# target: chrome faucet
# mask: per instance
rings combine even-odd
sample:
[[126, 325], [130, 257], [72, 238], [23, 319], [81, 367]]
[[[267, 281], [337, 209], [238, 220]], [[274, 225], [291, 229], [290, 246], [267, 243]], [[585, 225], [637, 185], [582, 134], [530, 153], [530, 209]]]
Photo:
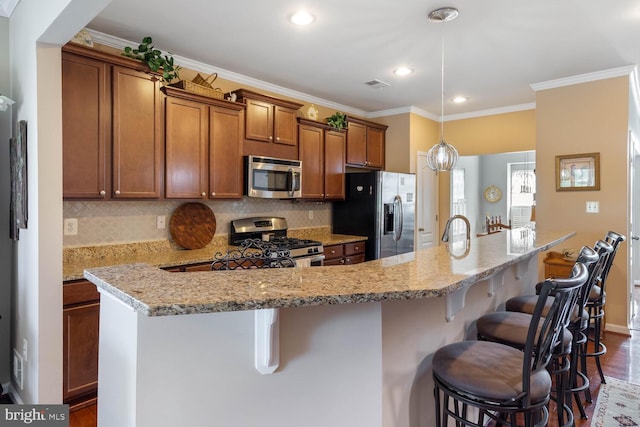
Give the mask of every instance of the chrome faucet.
[[449, 238], [450, 230], [452, 222], [456, 219], [461, 219], [465, 222], [466, 226], [466, 240], [469, 241], [470, 239], [471, 226], [469, 220], [465, 216], [461, 215], [453, 215], [447, 222], [445, 226], [444, 232], [441, 239], [444, 242], [448, 242]]

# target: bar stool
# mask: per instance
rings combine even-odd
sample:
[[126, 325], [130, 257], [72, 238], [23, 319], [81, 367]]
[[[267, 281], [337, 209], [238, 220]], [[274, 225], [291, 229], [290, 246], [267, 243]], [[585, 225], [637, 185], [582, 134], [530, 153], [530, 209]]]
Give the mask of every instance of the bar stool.
[[[587, 364], [587, 357], [594, 357], [602, 384], [606, 383], [600, 361], [600, 356], [605, 355], [607, 350], [605, 345], [602, 341], [602, 324], [605, 313], [604, 309], [606, 296], [605, 288], [608, 278], [609, 273], [620, 244], [626, 240], [625, 236], [609, 230], [606, 235], [604, 240], [612, 246], [613, 250], [609, 255], [600, 279], [599, 284], [594, 285], [590, 295], [586, 307], [589, 314], [589, 327], [593, 327], [593, 335], [588, 334], [588, 341], [592, 341], [595, 349], [592, 352], [588, 351], [588, 342], [584, 344], [580, 357], [581, 361], [581, 370], [583, 375], [588, 379]], [[585, 389], [585, 400], [588, 402], [593, 402], [589, 388]]]
[[[554, 349], [554, 356], [549, 370], [555, 376], [555, 399], [558, 409], [558, 426], [572, 425], [574, 417], [571, 408], [566, 402], [566, 390], [569, 386], [568, 373], [571, 368], [571, 356], [574, 352], [577, 339], [579, 334], [573, 334], [569, 325], [575, 322], [586, 324], [587, 319], [586, 312], [581, 323], [579, 319], [584, 307], [576, 304], [572, 308], [569, 321], [563, 334], [561, 344]], [[522, 311], [499, 311], [482, 316], [476, 322], [478, 339], [497, 342], [522, 350], [524, 346], [528, 323], [533, 309], [529, 313]], [[580, 289], [579, 295], [589, 294], [584, 288], [593, 283], [591, 276], [592, 266], [598, 259], [598, 255], [593, 249], [584, 246], [573, 269], [580, 265], [588, 266], [588, 279]], [[543, 312], [543, 317], [553, 302], [553, 297], [549, 297]], [[539, 296], [532, 295], [530, 301], [535, 309]], [[576, 358], [579, 353], [575, 352]]]
[[[589, 379], [578, 370], [578, 361], [587, 340], [587, 333], [589, 315], [585, 308], [591, 290], [600, 279], [609, 255], [613, 250], [612, 246], [601, 240], [594, 245], [595, 252], [582, 250], [577, 261], [588, 262], [588, 258], [595, 254], [596, 260], [589, 265], [589, 277], [587, 283], [581, 289], [577, 304], [572, 314], [568, 329], [572, 337], [571, 347], [569, 358], [569, 374], [567, 379], [562, 383], [565, 389], [567, 405], [571, 405], [571, 395], [573, 395], [582, 419], [588, 418], [578, 394], [589, 388]], [[537, 295], [525, 295], [509, 299], [505, 305], [505, 310], [513, 312], [532, 313], [537, 299]], [[550, 298], [549, 303], [553, 301]]]
[[[433, 372], [435, 399], [437, 415], [436, 427], [446, 426], [450, 417], [454, 419], [457, 426], [484, 426], [488, 420], [493, 420], [499, 426], [516, 426], [517, 416], [522, 414], [526, 426], [546, 425], [549, 415], [547, 407], [551, 392], [552, 379], [546, 368], [560, 340], [578, 295], [579, 288], [587, 281], [588, 273], [585, 264], [577, 263], [570, 279], [549, 279], [545, 281], [528, 327], [525, 345], [522, 351], [500, 343], [485, 341], [467, 341], [450, 344], [439, 349], [433, 356]], [[546, 317], [541, 316], [548, 298], [553, 293], [553, 303], [549, 308]], [[470, 420], [469, 406], [479, 411], [476, 420]]]

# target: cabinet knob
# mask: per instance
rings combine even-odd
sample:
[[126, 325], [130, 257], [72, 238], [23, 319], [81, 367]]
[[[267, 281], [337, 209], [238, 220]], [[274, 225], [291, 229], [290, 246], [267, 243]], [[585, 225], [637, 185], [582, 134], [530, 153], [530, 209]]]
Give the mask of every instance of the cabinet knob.
[[359, 249], [359, 247], [357, 246], [355, 246], [355, 250], [358, 251]]
[[102, 196], [105, 196], [106, 195], [106, 191], [105, 190], [102, 190], [98, 193]]
[[421, 232], [425, 231], [423, 227], [420, 227], [419, 230]]
[[331, 250], [331, 252], [330, 250], [331, 254], [335, 254], [336, 253], [335, 250]]
[[269, 140], [272, 140], [274, 138], [271, 136], [269, 136]]
[[216, 193], [214, 192], [212, 192], [211, 195], [213, 197], [215, 197]]
[[341, 259], [340, 262], [342, 264], [346, 263], [345, 262], [345, 259]]
[[278, 141], [281, 139], [278, 137], [276, 137], [276, 140]]
[[115, 193], [115, 195], [120, 195], [120, 191], [118, 190], [116, 190]]
[[202, 192], [201, 195], [203, 197], [207, 196], [206, 195], [206, 192]]

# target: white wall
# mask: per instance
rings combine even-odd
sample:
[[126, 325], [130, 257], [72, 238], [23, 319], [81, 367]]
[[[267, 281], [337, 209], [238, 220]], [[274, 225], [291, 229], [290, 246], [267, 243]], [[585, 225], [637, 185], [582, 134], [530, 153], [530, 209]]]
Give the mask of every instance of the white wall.
[[[0, 112], [0, 206], [4, 206], [0, 213], [0, 240], [0, 271], [6, 272], [0, 278], [0, 328], [0, 383], [7, 384], [10, 380], [10, 331], [11, 309], [11, 282], [12, 260], [12, 244], [9, 238], [9, 217], [10, 183], [9, 140], [12, 135], [12, 128], [11, 121], [12, 107], [5, 112]], [[9, 19], [0, 17], [0, 94], [11, 97], [9, 73]]]
[[13, 124], [20, 120], [26, 120], [28, 127], [28, 204], [29, 220], [28, 229], [20, 231], [20, 239], [15, 248], [14, 301], [13, 346], [22, 351], [23, 338], [28, 341], [28, 359], [25, 364], [24, 388], [16, 391], [25, 403], [59, 403], [62, 399], [62, 240], [62, 185], [61, 84], [61, 67], [60, 46], [66, 42], [107, 4], [109, 0], [95, 0], [88, 2], [81, 0], [21, 0], [11, 16], [9, 30], [12, 95], [16, 103], [13, 110]]

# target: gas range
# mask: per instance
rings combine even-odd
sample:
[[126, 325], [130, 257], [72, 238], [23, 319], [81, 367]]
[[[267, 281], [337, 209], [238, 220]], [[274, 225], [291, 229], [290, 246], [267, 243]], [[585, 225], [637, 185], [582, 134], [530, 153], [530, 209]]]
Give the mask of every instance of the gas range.
[[238, 219], [231, 221], [229, 236], [229, 244], [233, 246], [238, 246], [244, 241], [248, 239], [256, 239], [271, 243], [276, 246], [280, 250], [288, 250], [293, 259], [312, 258], [312, 262], [324, 259], [322, 242], [306, 239], [300, 239], [287, 236], [287, 232], [288, 226], [285, 218], [279, 217], [255, 217], [251, 218]]

